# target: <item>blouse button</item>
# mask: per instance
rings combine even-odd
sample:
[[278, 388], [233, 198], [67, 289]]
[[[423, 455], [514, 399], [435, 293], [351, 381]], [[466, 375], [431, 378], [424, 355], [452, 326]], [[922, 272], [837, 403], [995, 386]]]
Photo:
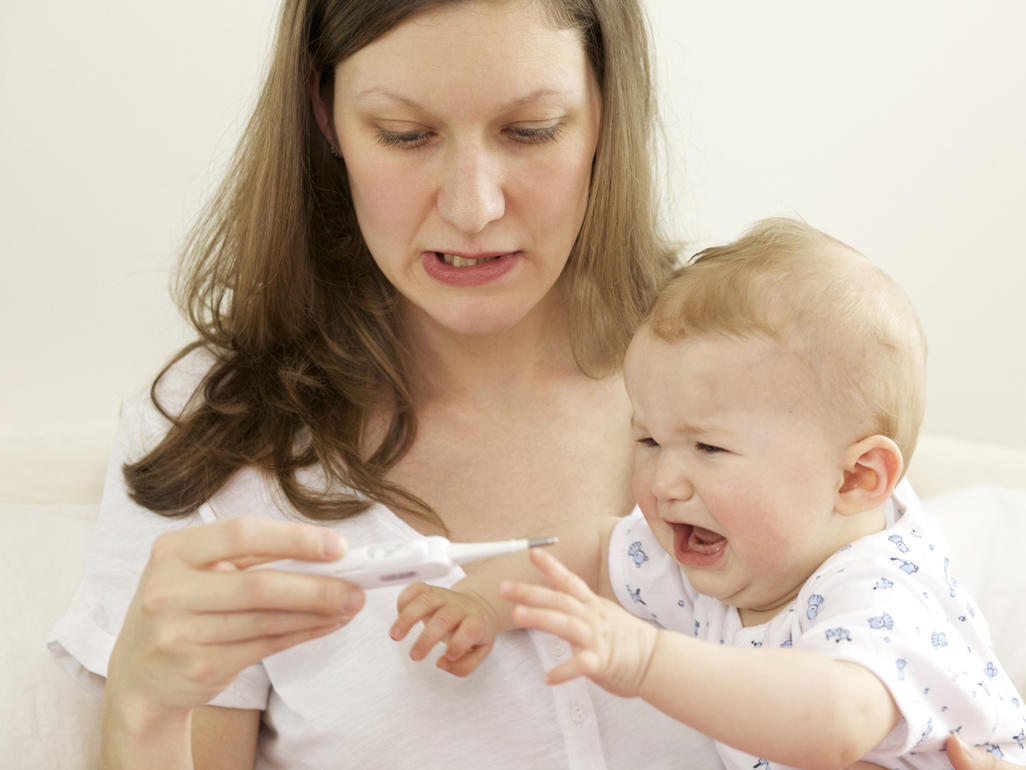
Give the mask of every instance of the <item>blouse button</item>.
[[549, 641], [549, 651], [557, 660], [561, 660], [567, 657], [570, 651], [569, 645], [564, 641], [557, 638]]
[[571, 706], [571, 717], [574, 722], [578, 724], [581, 724], [586, 721], [588, 716], [587, 711], [583, 705], [579, 702], [574, 702]]

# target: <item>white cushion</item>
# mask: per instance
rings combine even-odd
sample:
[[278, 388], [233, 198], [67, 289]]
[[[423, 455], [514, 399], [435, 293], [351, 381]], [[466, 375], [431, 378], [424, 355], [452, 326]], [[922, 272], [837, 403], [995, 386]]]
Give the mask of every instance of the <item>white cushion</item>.
[[1026, 490], [996, 487], [972, 487], [922, 499], [925, 506], [940, 521], [953, 552], [952, 575], [968, 588], [987, 619], [997, 655], [1022, 695], [1026, 695], [1026, 611]]
[[920, 438], [908, 468], [908, 477], [920, 498], [975, 486], [990, 486], [1026, 489], [1026, 447], [1014, 447], [947, 436], [924, 434]]
[[67, 610], [83, 574], [88, 546], [96, 517], [98, 506], [47, 506], [0, 503], [0, 583], [3, 587], [0, 615], [4, 620], [5, 633], [0, 634], [0, 660], [3, 666], [0, 682], [0, 766], [46, 770], [72, 769], [91, 770], [98, 767], [101, 700], [81, 687], [55, 662], [45, 644], [52, 623]]

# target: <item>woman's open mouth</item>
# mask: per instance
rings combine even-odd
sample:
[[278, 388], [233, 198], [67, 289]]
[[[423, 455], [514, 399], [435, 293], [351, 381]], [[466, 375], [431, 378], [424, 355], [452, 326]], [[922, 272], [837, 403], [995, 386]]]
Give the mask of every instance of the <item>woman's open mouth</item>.
[[466, 258], [458, 255], [436, 252], [436, 254], [445, 264], [460, 268], [472, 267], [487, 262], [499, 259], [502, 255], [493, 256], [481, 258]]
[[438, 282], [453, 287], [475, 286], [489, 283], [501, 278], [514, 269], [523, 253], [519, 251], [504, 253], [486, 253], [479, 256], [471, 256], [433, 251], [426, 251], [421, 254], [421, 265], [428, 276]]

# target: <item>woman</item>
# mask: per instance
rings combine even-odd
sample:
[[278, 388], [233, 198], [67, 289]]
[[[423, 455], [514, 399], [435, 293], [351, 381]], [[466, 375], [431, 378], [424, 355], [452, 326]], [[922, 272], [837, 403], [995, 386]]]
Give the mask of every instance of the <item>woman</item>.
[[614, 701], [591, 686], [546, 689], [541, 674], [566, 652], [535, 633], [514, 636], [473, 679], [462, 681], [414, 664], [387, 638], [398, 588], [363, 593], [335, 579], [243, 568], [278, 558], [332, 559], [350, 544], [443, 533], [456, 540], [503, 539], [574, 515], [624, 514], [630, 511], [628, 411], [618, 360], [649, 296], [674, 259], [655, 231], [648, 140], [652, 117], [645, 31], [640, 7], [624, 0], [382, 1], [288, 0], [264, 91], [224, 186], [191, 239], [180, 297], [201, 338], [159, 377], [152, 394], [125, 405], [86, 582], [51, 642], [60, 657], [106, 677], [103, 756], [105, 767], [358, 767], [451, 766], [462, 760], [499, 767], [718, 767], [710, 742], [638, 703]]
[[962, 742], [957, 736], [953, 736], [946, 744], [946, 755], [954, 770], [1010, 770], [1018, 766], [1007, 761], [978, 747], [969, 746]]

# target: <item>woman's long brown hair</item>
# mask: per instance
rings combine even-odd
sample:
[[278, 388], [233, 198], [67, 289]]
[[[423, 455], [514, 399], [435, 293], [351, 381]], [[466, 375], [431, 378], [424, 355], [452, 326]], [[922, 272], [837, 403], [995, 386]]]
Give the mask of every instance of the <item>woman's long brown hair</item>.
[[[130, 495], [140, 505], [170, 517], [187, 514], [212, 495], [240, 468], [253, 465], [275, 478], [288, 503], [311, 520], [341, 519], [363, 511], [374, 501], [439, 522], [438, 516], [422, 499], [385, 479], [387, 472], [411, 446], [417, 430], [396, 316], [396, 293], [375, 264], [358, 229], [343, 163], [332, 155], [313, 118], [308, 89], [312, 70], [330, 87], [335, 65], [416, 13], [452, 0], [287, 0], [282, 13], [276, 49], [261, 96], [222, 185], [188, 239], [175, 286], [176, 299], [200, 337], [171, 361], [151, 387], [151, 398], [173, 425], [157, 446], [123, 468]], [[594, 376], [614, 370], [656, 286], [674, 266], [674, 252], [658, 237], [651, 173], [654, 114], [647, 31], [642, 10], [634, 0], [545, 0], [556, 24], [579, 30], [603, 93], [603, 112], [588, 205], [582, 227], [561, 281], [571, 320], [571, 345], [581, 370]], [[171, 414], [158, 402], [157, 385], [173, 365], [199, 346], [211, 352], [216, 360], [182, 413]], [[391, 418], [381, 444], [367, 448], [360, 442], [370, 410], [381, 407], [384, 396]], [[323, 474], [323, 488], [313, 489], [297, 480], [297, 471], [313, 465]]]

